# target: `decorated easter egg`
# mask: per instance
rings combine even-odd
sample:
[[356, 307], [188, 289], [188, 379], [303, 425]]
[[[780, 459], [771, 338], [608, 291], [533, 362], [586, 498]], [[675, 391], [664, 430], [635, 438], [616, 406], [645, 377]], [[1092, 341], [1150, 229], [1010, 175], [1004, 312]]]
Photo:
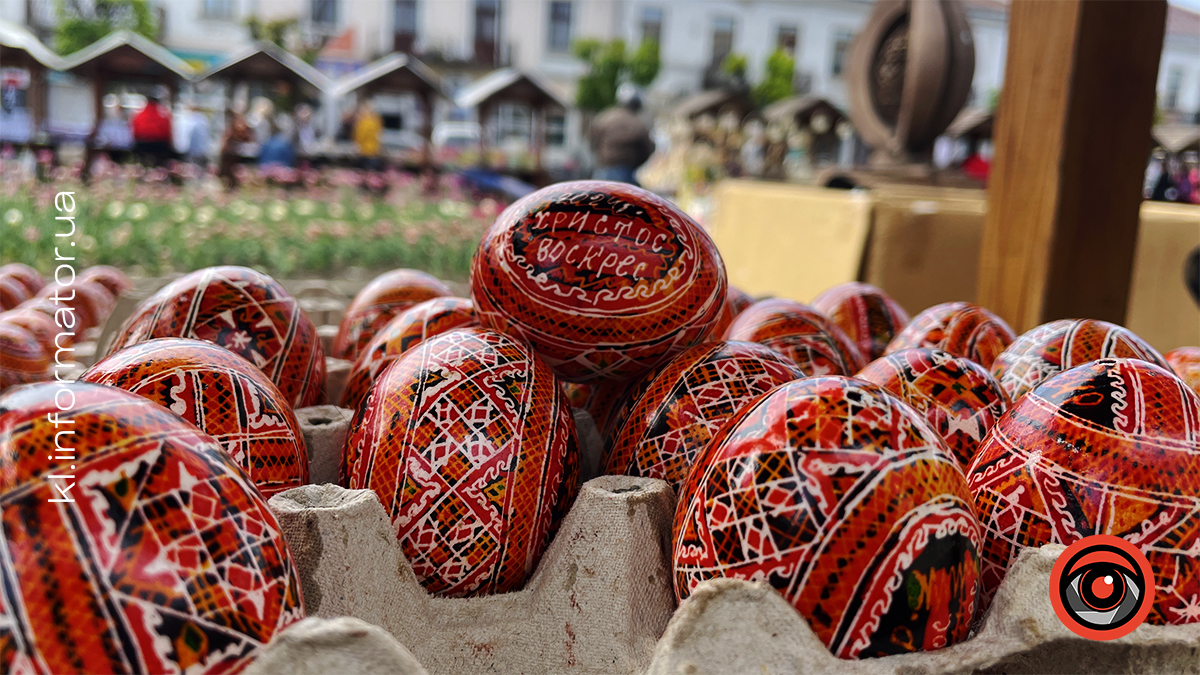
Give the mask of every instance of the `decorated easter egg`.
[[634, 404], [613, 442], [613, 446], [602, 465], [604, 473], [665, 479], [677, 491], [696, 458], [724, 423], [749, 402], [779, 385], [804, 376], [800, 369], [789, 359], [760, 344], [733, 341], [705, 343], [692, 348], [677, 357], [653, 378]]
[[55, 338], [58, 347], [70, 347], [77, 339], [80, 328], [80, 319], [73, 309], [65, 305], [61, 305], [43, 297], [34, 297], [10, 311], [23, 313], [27, 311], [34, 312], [48, 318], [54, 324], [56, 333]]
[[78, 335], [92, 328], [102, 327], [115, 307], [117, 298], [107, 288], [95, 281], [83, 281], [76, 279], [73, 283], [65, 285], [50, 283], [43, 287], [36, 297], [55, 304], [59, 307], [70, 307], [75, 315], [76, 325], [71, 329]]
[[627, 184], [595, 181], [557, 183], [531, 194], [508, 207], [484, 234], [472, 262], [472, 295], [483, 326], [516, 336], [528, 342], [562, 380], [575, 381], [631, 379], [663, 364], [686, 349], [710, 337], [718, 325], [728, 292], [724, 266], [716, 247], [706, 233], [677, 207], [649, 192]]
[[1158, 625], [1200, 621], [1197, 599], [1200, 595], [1200, 399], [1180, 380], [1156, 365], [1137, 359], [1101, 359], [1073, 368], [1045, 380], [1016, 403], [992, 430], [974, 458], [968, 477], [984, 530], [983, 583], [985, 602], [989, 602], [1009, 566], [1022, 549], [1052, 543], [1070, 544], [1088, 535], [1106, 534], [1124, 538], [1140, 548], [1153, 569], [1155, 596], [1147, 621]]
[[0, 321], [0, 390], [19, 384], [42, 381], [51, 378], [52, 357], [39, 342], [33, 333], [18, 325]]
[[214, 342], [245, 358], [266, 374], [279, 387], [292, 407], [319, 405], [324, 399], [325, 359], [315, 327], [293, 297], [275, 280], [254, 270], [242, 267], [227, 266], [202, 269], [177, 279], [140, 304], [114, 337], [109, 354], [142, 341], [162, 337], [186, 337]]
[[379, 497], [416, 576], [430, 593], [447, 596], [475, 596], [519, 590], [535, 569], [561, 519], [573, 501], [578, 488], [579, 452], [570, 410], [552, 372], [522, 342], [503, 334], [476, 327], [448, 332], [428, 340], [395, 361], [378, 378], [354, 418], [343, 456], [342, 483], [353, 489], [372, 489]]
[[1195, 393], [1200, 394], [1200, 347], [1180, 347], [1164, 354], [1164, 359], [1179, 378], [1183, 380]]
[[965, 470], [987, 433], [1007, 409], [1007, 400], [999, 385], [986, 369], [971, 360], [936, 349], [911, 349], [896, 352], [875, 361], [857, 374], [856, 378], [882, 386], [919, 412], [947, 444]]
[[393, 361], [409, 350], [429, 338], [451, 330], [478, 325], [472, 302], [467, 299], [455, 297], [440, 297], [420, 303], [404, 311], [393, 319], [376, 334], [362, 351], [352, 366], [342, 398], [342, 407], [355, 409], [366, 395], [377, 376]]
[[0, 311], [4, 311], [12, 309], [29, 299], [32, 295], [26, 287], [19, 279], [14, 276], [8, 275], [0, 275]]
[[754, 298], [731, 285], [728, 288], [725, 303], [719, 320], [709, 339], [718, 340], [723, 338], [732, 322], [743, 311], [754, 303]]
[[120, 388], [148, 399], [172, 411], [210, 435], [248, 475], [265, 497], [309, 483], [308, 455], [298, 422], [284, 395], [263, 373], [243, 358], [213, 343], [183, 338], [159, 338], [136, 344], [108, 356], [83, 373], [81, 380]]
[[[59, 327], [55, 325], [54, 319], [43, 312], [27, 307], [21, 307], [0, 313], [0, 323], [7, 323], [21, 327], [30, 332], [46, 352], [52, 359], [59, 348], [69, 348], [73, 341], [65, 333], [56, 346], [55, 341], [61, 332]], [[68, 352], [68, 356], [63, 358], [70, 360]]]
[[354, 361], [375, 335], [396, 316], [407, 309], [432, 298], [454, 295], [447, 285], [437, 278], [424, 272], [408, 269], [397, 269], [378, 276], [365, 286], [355, 297], [345, 311], [332, 347], [332, 357]]
[[1064, 370], [1102, 358], [1132, 358], [1144, 360], [1163, 367], [1169, 367], [1157, 351], [1139, 337], [1121, 326], [1098, 320], [1055, 320], [1034, 328], [1020, 336], [996, 358], [990, 370], [1012, 402], [1016, 402], [1029, 391], [1045, 380]]
[[894, 353], [905, 349], [928, 348], [939, 349], [971, 360], [986, 368], [991, 368], [995, 360], [1015, 339], [1012, 329], [999, 317], [980, 306], [965, 302], [951, 302], [934, 306], [921, 313], [898, 334], [887, 347], [886, 353]]
[[27, 297], [31, 297], [39, 291], [47, 284], [42, 276], [32, 267], [22, 263], [10, 263], [0, 266], [0, 277], [16, 278], [25, 288]]
[[78, 277], [80, 281], [92, 281], [105, 287], [114, 297], [118, 297], [123, 293], [133, 288], [133, 282], [125, 273], [114, 267], [106, 265], [95, 265], [87, 268], [80, 273]]
[[89, 673], [228, 673], [241, 671], [278, 632], [304, 617], [298, 574], [277, 522], [253, 484], [211, 437], [166, 409], [136, 395], [114, 388], [78, 382], [41, 384], [12, 390], [0, 399], [0, 508], [5, 526], [0, 567], [7, 591], [0, 612], [6, 647], [0, 655], [4, 672]]
[[843, 331], [855, 345], [865, 360], [873, 360], [882, 356], [888, 344], [909, 322], [909, 316], [903, 308], [880, 289], [868, 284], [857, 282], [849, 282], [834, 286], [821, 293], [812, 302], [812, 308], [826, 316]]
[[834, 375], [852, 375], [865, 365], [857, 349], [844, 332], [823, 315], [800, 303], [784, 299], [770, 299], [755, 303], [736, 318], [727, 333], [727, 340], [758, 342], [793, 360], [806, 376]]
[[615, 381], [597, 380], [590, 383], [561, 383], [570, 405], [574, 408], [581, 408], [589, 413], [606, 444], [611, 445], [611, 434], [615, 432], [620, 425], [617, 419], [623, 421], [632, 403], [632, 391], [647, 383], [653, 374], [652, 372], [640, 378], [628, 381]]
[[673, 559], [676, 594], [685, 599], [702, 580], [725, 577], [767, 582], [795, 607], [831, 652], [841, 658], [864, 658], [945, 647], [966, 638], [976, 609], [982, 537], [963, 472], [948, 448], [917, 412], [875, 384], [841, 377], [813, 377], [786, 383], [742, 409], [713, 439], [696, 464], [680, 492], [673, 528]]

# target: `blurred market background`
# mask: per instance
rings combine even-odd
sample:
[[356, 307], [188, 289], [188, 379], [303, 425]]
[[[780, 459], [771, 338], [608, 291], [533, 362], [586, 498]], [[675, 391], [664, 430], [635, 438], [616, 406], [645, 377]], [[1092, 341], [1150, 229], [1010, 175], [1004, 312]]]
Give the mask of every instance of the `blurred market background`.
[[[461, 283], [481, 231], [511, 201], [546, 183], [592, 176], [599, 167], [591, 141], [599, 114], [627, 102], [621, 91], [632, 89], [655, 150], [635, 174], [640, 184], [672, 199], [709, 229], [721, 247], [733, 284], [755, 295], [777, 294], [806, 301], [828, 286], [855, 279], [878, 285], [914, 312], [939, 302], [975, 299], [995, 112], [1002, 99], [1010, 6], [1005, 0], [967, 0], [957, 3], [967, 23], [974, 67], [961, 82], [961, 105], [942, 105], [952, 115], [930, 142], [900, 139], [885, 149], [855, 120], [856, 96], [870, 96], [877, 113], [894, 120], [903, 102], [881, 100], [888, 87], [855, 85], [851, 52], [878, 6], [871, 1], [424, 0], [0, 0], [0, 229], [0, 262], [25, 262], [46, 272], [52, 258], [54, 223], [47, 217], [55, 192], [79, 185], [82, 263], [115, 265], [157, 287], [166, 277], [216, 264], [250, 265], [282, 279], [326, 279], [346, 298], [379, 270], [412, 266]], [[1196, 342], [1200, 316], [1179, 278], [1197, 239], [1197, 151], [1200, 147], [1200, 16], [1193, 6], [1171, 4], [1167, 11], [1153, 127], [1147, 131], [1143, 216], [1125, 324], [1164, 350]], [[889, 61], [859, 68], [886, 80]], [[903, 63], [907, 36], [886, 45]]]

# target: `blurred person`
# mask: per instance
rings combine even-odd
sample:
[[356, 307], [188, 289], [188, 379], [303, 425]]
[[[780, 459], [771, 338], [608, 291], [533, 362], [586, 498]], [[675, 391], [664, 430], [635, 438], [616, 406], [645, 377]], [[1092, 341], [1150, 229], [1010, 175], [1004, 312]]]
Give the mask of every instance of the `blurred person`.
[[107, 94], [103, 100], [103, 119], [99, 127], [95, 142], [95, 147], [116, 150], [129, 150], [133, 148], [134, 142], [131, 126], [126, 112], [120, 104], [120, 98], [114, 94]]
[[148, 97], [145, 106], [131, 120], [132, 132], [135, 152], [151, 165], [156, 166], [164, 162], [172, 153], [172, 125], [170, 112], [156, 94]]
[[241, 156], [241, 150], [244, 145], [253, 142], [253, 131], [249, 126], [240, 111], [230, 108], [226, 112], [225, 130], [220, 150], [217, 176], [225, 183], [228, 188], [236, 187], [237, 181], [234, 170]]
[[194, 103], [190, 103], [187, 107], [186, 121], [188, 126], [186, 156], [188, 162], [202, 166], [207, 165], [210, 139], [210, 130], [207, 116], [202, 113]]
[[275, 113], [274, 104], [265, 97], [259, 96], [252, 101], [249, 112], [244, 119], [253, 132], [253, 141], [259, 145], [266, 143], [273, 133], [272, 120]]
[[1173, 202], [1177, 200], [1179, 192], [1175, 184], [1173, 172], [1168, 162], [1168, 159], [1165, 155], [1160, 161], [1160, 168], [1158, 178], [1154, 185], [1150, 197], [1151, 200]]
[[353, 131], [353, 136], [363, 168], [370, 171], [379, 171], [382, 167], [382, 161], [380, 156], [381, 148], [382, 120], [370, 101], [364, 100], [358, 104], [355, 116]]
[[295, 121], [297, 148], [300, 158], [308, 158], [317, 152], [317, 136], [315, 127], [313, 123], [313, 108], [307, 104], [301, 104], [295, 108]]
[[636, 170], [654, 153], [655, 145], [647, 125], [639, 116], [643, 104], [634, 86], [626, 82], [618, 88], [618, 104], [602, 112], [592, 121], [589, 133], [590, 144], [596, 158], [597, 165], [593, 175], [594, 179], [615, 181], [638, 185], [635, 175]]
[[258, 159], [260, 168], [282, 167], [294, 168], [296, 164], [296, 149], [294, 141], [294, 128], [291, 118], [285, 113], [281, 113], [274, 118], [272, 126], [272, 135], [262, 145]]

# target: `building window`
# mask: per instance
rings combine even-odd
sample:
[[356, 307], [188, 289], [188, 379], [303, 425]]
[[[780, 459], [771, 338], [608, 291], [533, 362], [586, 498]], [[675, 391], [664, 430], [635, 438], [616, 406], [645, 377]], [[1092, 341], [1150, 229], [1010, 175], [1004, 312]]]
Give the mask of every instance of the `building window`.
[[1166, 90], [1163, 103], [1166, 110], [1173, 111], [1178, 108], [1179, 100], [1183, 82], [1184, 74], [1183, 69], [1177, 66], [1171, 68], [1168, 72], [1166, 83]]
[[733, 48], [735, 21], [732, 17], [722, 16], [714, 18], [712, 37], [712, 59], [711, 64], [713, 68], [719, 68], [727, 56], [732, 52]]
[[338, 22], [338, 0], [311, 0], [311, 15], [313, 23], [336, 26]]
[[202, 5], [202, 17], [206, 19], [223, 20], [228, 20], [234, 18], [234, 0], [203, 0]]
[[412, 53], [417, 33], [417, 0], [394, 0], [394, 38], [393, 51], [405, 53]]
[[795, 57], [796, 53], [798, 37], [798, 29], [796, 25], [792, 24], [782, 24], [778, 26], [777, 35], [776, 48], [783, 51], [790, 56]]
[[474, 54], [476, 62], [482, 65], [496, 65], [498, 61], [499, 31], [501, 6], [499, 0], [475, 0], [474, 35]]
[[552, 52], [564, 53], [569, 50], [571, 38], [571, 23], [572, 3], [568, 0], [556, 0], [549, 3], [549, 28], [547, 49]]
[[562, 113], [546, 113], [545, 119], [546, 125], [546, 132], [545, 141], [546, 145], [553, 147], [561, 147], [566, 145], [566, 116]]
[[850, 48], [854, 38], [854, 33], [847, 30], [838, 30], [835, 35], [833, 50], [831, 70], [833, 77], [837, 78], [842, 77], [848, 56]]
[[641, 37], [642, 41], [651, 41], [661, 45], [662, 39], [663, 9], [656, 7], [644, 7], [642, 11], [641, 24]]
[[496, 143], [502, 143], [507, 140], [516, 139], [526, 142], [530, 142], [531, 112], [529, 106], [512, 102], [504, 102], [497, 105], [496, 117], [495, 138]]

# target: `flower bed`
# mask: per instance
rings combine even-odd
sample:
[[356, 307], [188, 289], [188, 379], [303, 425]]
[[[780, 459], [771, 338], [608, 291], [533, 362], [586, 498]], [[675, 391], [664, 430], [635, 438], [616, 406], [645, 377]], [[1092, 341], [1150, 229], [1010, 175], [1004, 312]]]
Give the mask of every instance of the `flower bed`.
[[443, 177], [431, 195], [414, 175], [392, 172], [370, 176], [346, 170], [307, 172], [297, 181], [285, 183], [258, 172], [249, 172], [241, 189], [226, 193], [211, 176], [182, 181], [164, 170], [144, 172], [139, 167], [111, 168], [85, 187], [71, 170], [56, 169], [47, 181], [36, 181], [11, 160], [0, 163], [0, 261], [26, 263], [51, 274], [56, 234], [66, 227], [54, 221], [53, 197], [58, 192], [75, 191], [79, 265], [110, 264], [138, 277], [184, 272], [215, 265], [245, 265], [278, 277], [305, 275], [331, 276], [351, 267], [379, 270], [407, 267], [423, 269], [446, 279], [465, 280], [480, 233], [504, 207], [498, 201], [470, 196], [455, 176]]

